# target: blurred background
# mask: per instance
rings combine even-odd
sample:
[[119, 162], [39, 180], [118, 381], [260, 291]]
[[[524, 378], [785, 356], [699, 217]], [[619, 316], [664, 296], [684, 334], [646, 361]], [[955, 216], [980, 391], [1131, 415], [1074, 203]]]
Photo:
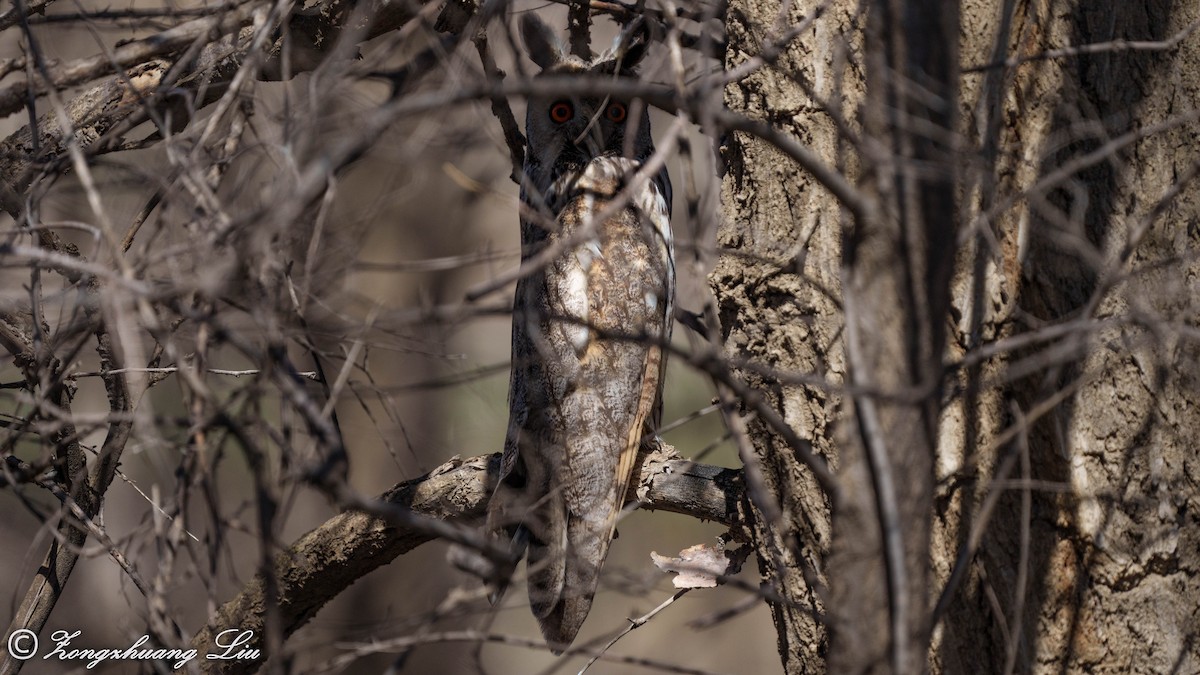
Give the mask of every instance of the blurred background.
[[[506, 424], [511, 285], [474, 304], [464, 294], [519, 264], [517, 192], [501, 127], [485, 101], [400, 117], [360, 156], [329, 180], [319, 201], [294, 222], [255, 229], [286, 202], [292, 179], [329, 148], [358, 132], [391, 93], [387, 79], [321, 68], [284, 82], [252, 82], [235, 99], [236, 112], [217, 122], [217, 138], [238, 138], [234, 151], [217, 162], [188, 164], [218, 146], [194, 131], [211, 121], [213, 106], [200, 110], [181, 133], [159, 140], [150, 121], [128, 134], [129, 148], [96, 156], [91, 165], [103, 216], [73, 170], [49, 167], [36, 179], [31, 221], [54, 229], [92, 261], [106, 256], [95, 230], [103, 217], [122, 233], [147, 212], [126, 256], [141, 278], [213, 308], [235, 329], [253, 337], [281, 334], [299, 371], [315, 371], [314, 353], [329, 381], [346, 374], [334, 408], [349, 454], [349, 482], [356, 491], [373, 496], [450, 460], [501, 451]], [[162, 373], [139, 389], [135, 430], [105, 501], [102, 523], [117, 546], [163, 593], [170, 614], [186, 632], [194, 632], [255, 573], [261, 552], [253, 471], [235, 444], [212, 441], [202, 474], [183, 467], [196, 448], [195, 405], [217, 406], [253, 423], [270, 455], [267, 472], [279, 503], [271, 545], [279, 551], [336, 513], [327, 499], [298, 479], [294, 469], [313, 447], [305, 427], [255, 374], [202, 376], [211, 393], [202, 403], [173, 373]], [[478, 596], [479, 582], [446, 563], [447, 545], [434, 541], [359, 580], [287, 641], [285, 667], [292, 672], [348, 672], [489, 673], [577, 672], [587, 660], [520, 646], [440, 642], [435, 634], [468, 628], [541, 640], [522, 586], [512, 587], [494, 611]], [[780, 670], [768, 609], [743, 590], [725, 587], [693, 591], [616, 644], [608, 653], [644, 659], [644, 665], [600, 661], [590, 673], [652, 672], [670, 664], [681, 672], [770, 673]], [[712, 543], [723, 527], [672, 514], [637, 511], [621, 523], [594, 606], [576, 645], [601, 642], [672, 595], [671, 578], [651, 564], [650, 551], [671, 555], [696, 543]], [[147, 602], [102, 547], [91, 540], [43, 635], [59, 629], [81, 630], [78, 647], [126, 647], [147, 631]], [[689, 155], [672, 157], [680, 307], [700, 311], [715, 237], [714, 201], [720, 189], [711, 140], [692, 128]], [[27, 485], [0, 489], [0, 586], [7, 625], [52, 538], [56, 501], [38, 487]], [[740, 464], [717, 413], [707, 413], [714, 393], [708, 378], [675, 361], [668, 366], [664, 423], [690, 418], [663, 436], [686, 457], [730, 467]], [[164, 17], [33, 19], [30, 30], [47, 59], [69, 62], [176, 23], [168, 11]], [[108, 404], [93, 343], [63, 352], [77, 385], [72, 411], [86, 448], [103, 443]], [[86, 298], [51, 272], [41, 273], [42, 304], [51, 334], [67, 335]], [[360, 45], [360, 60], [375, 66], [398, 65], [433, 38], [417, 33], [384, 36]], [[420, 85], [430, 92], [464, 85], [481, 77], [473, 52], [449, 55]], [[30, 303], [30, 268], [8, 263], [0, 271], [3, 308], [17, 312]], [[188, 166], [220, 166], [213, 193], [220, 207], [201, 212]], [[151, 2], [53, 4], [49, 16], [162, 7]], [[253, 370], [243, 353], [216, 342], [204, 350], [209, 369]], [[169, 333], [178, 354], [191, 354], [212, 335], [183, 319]], [[0, 389], [0, 415], [14, 421], [30, 411], [29, 398], [15, 385]], [[32, 463], [50, 451], [41, 440], [25, 435], [7, 440], [14, 455]], [[500, 69], [519, 73], [501, 24], [488, 29]], [[22, 57], [29, 47], [26, 38], [12, 28], [0, 34], [0, 59]], [[517, 3], [508, 19], [525, 10], [565, 27], [565, 10], [557, 5]], [[430, 638], [399, 661], [386, 640], [414, 635]], [[646, 59], [645, 78], [670, 81], [660, 46]], [[598, 17], [592, 47], [603, 50], [617, 33], [612, 22]], [[28, 661], [26, 673], [67, 672], [82, 664]], [[263, 292], [266, 269], [287, 278], [287, 295]], [[28, 114], [0, 119], [0, 138], [30, 123]], [[0, 383], [20, 383], [23, 375], [8, 358], [0, 366]], [[674, 341], [687, 350], [697, 337], [677, 324]], [[720, 66], [688, 53], [689, 73]], [[759, 578], [752, 559], [740, 576], [753, 589]], [[91, 672], [134, 672], [139, 665], [102, 665]], [[176, 519], [188, 534], [176, 542], [165, 534]], [[699, 215], [689, 220], [684, 199], [699, 198]], [[213, 246], [212, 228], [224, 222], [225, 243]], [[513, 111], [523, 128], [524, 102], [513, 97]], [[661, 132], [670, 119], [656, 111], [652, 124]], [[0, 227], [12, 234], [19, 225], [0, 215]], [[25, 73], [11, 73], [0, 85], [19, 81]], [[690, 624], [724, 616], [708, 628]], [[176, 12], [204, 5], [173, 5]]]

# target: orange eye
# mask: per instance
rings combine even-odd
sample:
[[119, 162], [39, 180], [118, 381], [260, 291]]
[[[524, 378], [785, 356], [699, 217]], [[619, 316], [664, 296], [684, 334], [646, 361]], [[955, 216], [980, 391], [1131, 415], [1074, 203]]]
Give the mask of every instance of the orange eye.
[[606, 118], [613, 122], [621, 122], [625, 120], [627, 115], [627, 110], [624, 104], [617, 102], [613, 102], [608, 107], [606, 111]]
[[552, 121], [559, 124], [562, 124], [572, 119], [574, 115], [574, 109], [572, 104], [567, 101], [559, 101], [552, 104], [549, 110], [549, 115]]

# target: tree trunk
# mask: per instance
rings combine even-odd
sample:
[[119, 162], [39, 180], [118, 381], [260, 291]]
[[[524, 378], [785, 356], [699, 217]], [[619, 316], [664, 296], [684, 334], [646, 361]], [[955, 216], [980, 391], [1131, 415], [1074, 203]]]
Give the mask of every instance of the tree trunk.
[[[1164, 41], [1197, 20], [1195, 5], [1160, 1], [1109, 5], [1033, 3], [1018, 11], [995, 53], [988, 44], [971, 45], [969, 59], [979, 64], [1071, 45], [1110, 45], [1109, 52], [1024, 64], [1007, 80], [986, 76], [964, 85], [965, 103], [975, 111], [974, 129], [997, 127], [995, 146], [1010, 151], [980, 172], [1004, 195], [1021, 193], [1027, 197], [990, 224], [989, 238], [1006, 243], [981, 265], [987, 272], [975, 301], [985, 319], [978, 335], [959, 334], [964, 353], [995, 338], [1077, 323], [1078, 329], [1029, 350], [1009, 353], [987, 368], [983, 378], [1005, 378], [989, 405], [979, 404], [973, 414], [987, 428], [966, 471], [993, 477], [1007, 460], [1014, 483], [998, 502], [969, 582], [950, 607], [940, 654], [947, 673], [993, 666], [1020, 671], [1196, 672], [1200, 587], [1196, 507], [1200, 501], [1193, 443], [1199, 431], [1194, 284], [1197, 210], [1195, 98], [1184, 94], [1200, 87], [1200, 48], [1193, 36], [1173, 51], [1130, 51], [1117, 48], [1113, 41]], [[979, 480], [969, 488], [976, 504], [998, 486]], [[1002, 18], [1003, 7], [981, 2], [975, 16]], [[1006, 121], [981, 123], [990, 107]], [[970, 296], [964, 283], [957, 305], [964, 309]], [[1013, 439], [1002, 438], [1001, 427], [1018, 430]]]
[[[833, 425], [838, 413], [836, 390], [845, 375], [840, 309], [839, 206], [833, 196], [770, 142], [736, 131], [721, 139], [720, 151], [724, 162], [722, 198], [726, 215], [717, 237], [722, 254], [710, 279], [716, 300], [726, 355], [732, 359], [747, 359], [784, 372], [814, 374], [812, 384], [783, 381], [760, 372], [739, 372], [752, 387], [765, 394], [784, 421], [822, 457], [833, 458]], [[748, 423], [755, 462], [762, 468], [765, 486], [781, 509], [780, 533], [773, 533], [759, 512], [755, 533], [760, 571], [786, 602], [771, 602], [781, 658], [787, 673], [817, 673], [825, 671], [825, 630], [806, 607], [823, 611], [824, 560], [831, 542], [830, 503], [795, 452], [758, 416]], [[797, 138], [827, 159], [838, 155], [839, 137], [834, 121], [843, 113], [826, 114], [822, 103], [800, 89], [790, 76], [812, 82], [822, 100], [840, 104], [838, 69], [844, 64], [845, 35], [854, 15], [849, 3], [840, 3], [779, 54], [774, 64], [728, 85], [724, 99], [729, 108], [766, 122]], [[768, 32], [781, 5], [734, 0], [728, 8], [726, 70], [742, 67], [779, 35]], [[791, 26], [804, 22], [818, 2], [793, 2], [786, 22]], [[794, 533], [793, 546], [776, 546], [777, 534]]]
[[[829, 500], [782, 438], [756, 418], [749, 424], [754, 458], [783, 513], [777, 534], [759, 519], [759, 567], [787, 602], [773, 606], [783, 665], [789, 674], [825, 670], [826, 626], [802, 609], [816, 602], [833, 628], [828, 665], [833, 672], [910, 670], [926, 658], [935, 672], [1195, 672], [1200, 666], [1200, 533], [1200, 473], [1190, 441], [1200, 435], [1195, 289], [1198, 212], [1195, 92], [1200, 91], [1200, 39], [1186, 31], [1200, 15], [1193, 4], [971, 0], [962, 5], [954, 83], [935, 67], [913, 68], [911, 47], [945, 44], [928, 22], [896, 20], [924, 3], [877, 3], [860, 15], [859, 3], [833, 2], [779, 53], [777, 62], [727, 86], [726, 105], [789, 134], [853, 181], [880, 220], [865, 219], [765, 141], [735, 133], [724, 138], [722, 256], [712, 277], [727, 355], [755, 363], [739, 374], [763, 393], [796, 433], [839, 468], [839, 504], [831, 521]], [[862, 402], [884, 407], [910, 398], [881, 428], [904, 492], [918, 500], [898, 511], [912, 600], [903, 619], [915, 661], [895, 663], [895, 599], [889, 588], [879, 495], [864, 453]], [[955, 214], [952, 242], [923, 241], [957, 248], [948, 312], [937, 313], [934, 294], [926, 317], [904, 300], [902, 280], [931, 278], [903, 229]], [[945, 183], [942, 212], [879, 188], [881, 157], [928, 168], [917, 146], [925, 139], [956, 150], [961, 179]], [[729, 70], [772, 50], [780, 4], [731, 0], [727, 21]], [[933, 347], [945, 325], [943, 395], [921, 399], [938, 388], [912, 367], [904, 339]], [[936, 134], [937, 120], [923, 125], [904, 93], [929, 102], [957, 86], [957, 134]], [[826, 3], [794, 2], [784, 26], [797, 26]], [[919, 198], [926, 172], [916, 171], [914, 181], [898, 193]], [[938, 424], [922, 439], [921, 400]], [[855, 335], [868, 342], [867, 354], [853, 357]], [[871, 119], [899, 110], [901, 125]], [[794, 532], [801, 545], [774, 552]], [[888, 246], [857, 248], [877, 235]]]
[[928, 600], [934, 456], [937, 440], [948, 293], [956, 243], [958, 168], [955, 133], [958, 68], [956, 49], [958, 7], [935, 0], [880, 1], [870, 4], [867, 21], [866, 94], [860, 121], [866, 137], [878, 143], [857, 145], [863, 171], [858, 185], [872, 207], [846, 214], [842, 221], [845, 340], [851, 387], [840, 432], [842, 460], [841, 491], [833, 512], [834, 540], [830, 565], [830, 669], [834, 672], [910, 673], [923, 671], [929, 641]]

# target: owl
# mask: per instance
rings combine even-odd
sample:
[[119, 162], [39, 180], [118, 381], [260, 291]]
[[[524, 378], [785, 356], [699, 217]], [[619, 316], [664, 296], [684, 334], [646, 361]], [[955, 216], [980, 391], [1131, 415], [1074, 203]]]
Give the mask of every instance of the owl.
[[[521, 195], [522, 262], [530, 268], [517, 284], [514, 302], [508, 427], [499, 483], [488, 505], [488, 527], [527, 555], [529, 601], [549, 647], [558, 654], [572, 643], [587, 615], [641, 449], [657, 442], [665, 361], [662, 345], [670, 339], [675, 278], [670, 214], [671, 188], [665, 167], [627, 198], [616, 198], [654, 151], [646, 107], [634, 112], [629, 102], [602, 96], [564, 97], [530, 98], [526, 123], [527, 140]], [[543, 75], [591, 77], [598, 81], [632, 76], [647, 47], [646, 32], [628, 31], [611, 52], [590, 62], [563, 54], [550, 28], [528, 13], [521, 22], [521, 34], [528, 53]], [[538, 265], [548, 249], [555, 253]]]

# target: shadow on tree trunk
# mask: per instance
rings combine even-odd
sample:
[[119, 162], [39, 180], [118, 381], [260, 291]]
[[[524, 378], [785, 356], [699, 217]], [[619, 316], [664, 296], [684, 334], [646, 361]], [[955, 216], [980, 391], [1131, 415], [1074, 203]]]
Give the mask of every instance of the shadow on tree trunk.
[[[995, 669], [1006, 662], [1015, 672], [1029, 672], [1049, 661], [1064, 673], [1080, 666], [1078, 650], [1102, 649], [1086, 606], [1094, 589], [1093, 570], [1099, 550], [1081, 532], [1087, 527], [1078, 522], [1080, 500], [1068, 491], [1009, 489], [999, 501], [968, 584], [948, 611], [942, 663]], [[1021, 309], [1034, 321], [1023, 328], [1096, 314], [1099, 294], [1109, 292], [1102, 271], [1128, 236], [1118, 219], [1129, 212], [1126, 193], [1132, 152], [1117, 150], [1045, 191], [1028, 197], [1030, 235], [1019, 293]], [[1102, 416], [1113, 412], [1078, 408], [1083, 389], [1116, 360], [1129, 360], [1128, 344], [1111, 347], [1095, 333], [1081, 333], [1047, 345], [1044, 350], [1064, 349], [1064, 356], [1010, 383], [1005, 397], [1024, 413], [1067, 390], [1072, 390], [1056, 408], [1032, 424], [1025, 439], [1019, 437], [997, 450], [994, 466], [1028, 442], [1028, 474], [1019, 460], [1009, 478], [1028, 480], [1030, 485], [1072, 485], [1074, 464], [1086, 450], [1072, 434], [1077, 415]], [[1104, 149], [1107, 142], [1134, 129], [1151, 80], [1168, 60], [1155, 53], [1126, 52], [1085, 55], [1063, 63], [1064, 83], [1038, 180]], [[1169, 35], [1170, 2], [1105, 6], [1077, 5], [1071, 17], [1071, 44], [1082, 45], [1121, 40], [1161, 41]], [[1152, 409], [1125, 411], [1123, 462], [1108, 469], [1123, 483], [1112, 490], [1113, 500], [1100, 500], [1099, 533], [1105, 533], [1127, 483], [1140, 475], [1130, 466], [1149, 440], [1156, 421]], [[1100, 374], [1089, 356], [1111, 348]], [[977, 501], [995, 487], [983, 479], [975, 487]], [[1030, 350], [1014, 354], [1013, 361], [1037, 356]], [[1020, 640], [1014, 655], [1005, 652], [1012, 639]], [[1021, 423], [1011, 413], [1005, 425]], [[969, 526], [959, 528], [964, 538]]]

